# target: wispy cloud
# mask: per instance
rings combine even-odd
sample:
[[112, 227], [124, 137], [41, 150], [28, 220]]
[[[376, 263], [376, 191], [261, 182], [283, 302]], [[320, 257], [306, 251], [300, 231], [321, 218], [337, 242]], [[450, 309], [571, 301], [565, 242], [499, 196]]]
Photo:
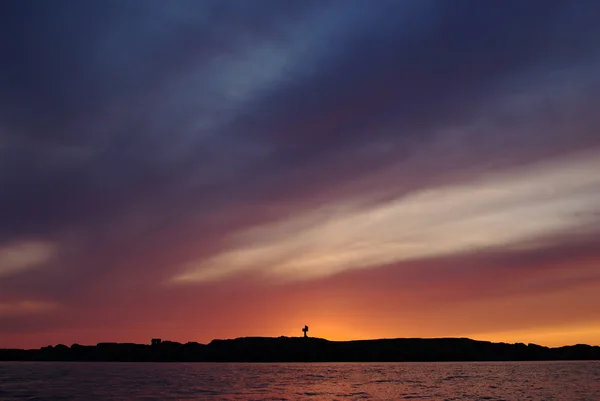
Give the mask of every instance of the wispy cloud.
[[[326, 219], [318, 221], [312, 213], [242, 232], [232, 239], [232, 248], [211, 259], [199, 262], [195, 268], [175, 277], [176, 281], [201, 281], [222, 278], [246, 269], [255, 269], [287, 278], [315, 278], [338, 273], [348, 269], [366, 268], [390, 263], [497, 247], [519, 247], [530, 243], [537, 238], [569, 232], [590, 230], [589, 216], [599, 211], [600, 201], [600, 178], [593, 172], [600, 171], [600, 161], [594, 153], [486, 175], [471, 182], [422, 190], [383, 204], [356, 210], [343, 210], [343, 202], [339, 211], [334, 204]], [[306, 229], [304, 221], [313, 221]]]
[[46, 302], [27, 300], [22, 300], [20, 301], [4, 302], [0, 302], [0, 317], [4, 317], [17, 316], [40, 313], [56, 309], [59, 306], [54, 303], [50, 302]]
[[56, 253], [56, 248], [54, 244], [36, 241], [21, 241], [23, 242], [10, 243], [0, 248], [0, 277], [25, 270], [41, 266], [51, 260]]

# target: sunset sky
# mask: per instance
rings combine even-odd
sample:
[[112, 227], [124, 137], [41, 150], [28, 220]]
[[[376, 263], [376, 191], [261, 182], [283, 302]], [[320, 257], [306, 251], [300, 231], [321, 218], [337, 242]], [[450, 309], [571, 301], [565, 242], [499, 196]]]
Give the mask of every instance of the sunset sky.
[[554, 345], [600, 342], [600, 1], [451, 0], [285, 0], [139, 0], [0, 1], [0, 348], [111, 341], [147, 343], [153, 337], [183, 342], [247, 336], [300, 336], [306, 323], [310, 335], [335, 340], [393, 337], [457, 337]]

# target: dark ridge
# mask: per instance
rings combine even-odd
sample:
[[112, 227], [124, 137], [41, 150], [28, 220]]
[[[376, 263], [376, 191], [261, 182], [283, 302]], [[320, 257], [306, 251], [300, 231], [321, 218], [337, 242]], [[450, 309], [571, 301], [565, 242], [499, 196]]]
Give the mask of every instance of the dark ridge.
[[526, 345], [522, 343], [511, 344], [472, 340], [465, 338], [450, 338], [428, 339], [411, 338], [343, 341], [330, 341], [318, 338], [288, 337], [271, 338], [263, 337], [246, 337], [226, 340], [216, 339], [206, 345], [195, 342], [181, 343], [153, 339], [150, 345], [125, 343], [100, 343], [94, 346], [83, 346], [75, 343], [70, 347], [61, 344], [33, 350], [7, 349], [0, 349], [0, 361], [116, 361], [157, 362], [410, 362], [457, 361], [538, 361], [561, 360], [600, 360], [600, 346], [577, 345], [552, 348], [531, 344]]

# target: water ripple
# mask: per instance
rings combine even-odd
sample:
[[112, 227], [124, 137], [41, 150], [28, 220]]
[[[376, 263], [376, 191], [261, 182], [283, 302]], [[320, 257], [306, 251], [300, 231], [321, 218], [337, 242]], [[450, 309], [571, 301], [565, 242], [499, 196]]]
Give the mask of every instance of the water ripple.
[[162, 400], [171, 401], [222, 400], [226, 401], [249, 400], [261, 401], [334, 400], [377, 400], [498, 401], [543, 400], [579, 401], [600, 400], [600, 362], [474, 363], [398, 363], [364, 364], [358, 363], [338, 364], [199, 364], [183, 363], [44, 363], [17, 362], [13, 363], [0, 363], [0, 401], [103, 400], [127, 401], [134, 400]]

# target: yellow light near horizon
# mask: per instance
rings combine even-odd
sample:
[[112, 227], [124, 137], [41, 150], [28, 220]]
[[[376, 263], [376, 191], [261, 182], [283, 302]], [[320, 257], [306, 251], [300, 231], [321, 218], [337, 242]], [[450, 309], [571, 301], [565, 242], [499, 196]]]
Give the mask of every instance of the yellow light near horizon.
[[483, 333], [468, 335], [467, 336], [474, 339], [496, 342], [517, 343], [532, 343], [552, 347], [581, 344], [600, 345], [600, 322], [566, 327], [560, 327], [544, 328], [528, 330], [520, 330], [507, 332]]

